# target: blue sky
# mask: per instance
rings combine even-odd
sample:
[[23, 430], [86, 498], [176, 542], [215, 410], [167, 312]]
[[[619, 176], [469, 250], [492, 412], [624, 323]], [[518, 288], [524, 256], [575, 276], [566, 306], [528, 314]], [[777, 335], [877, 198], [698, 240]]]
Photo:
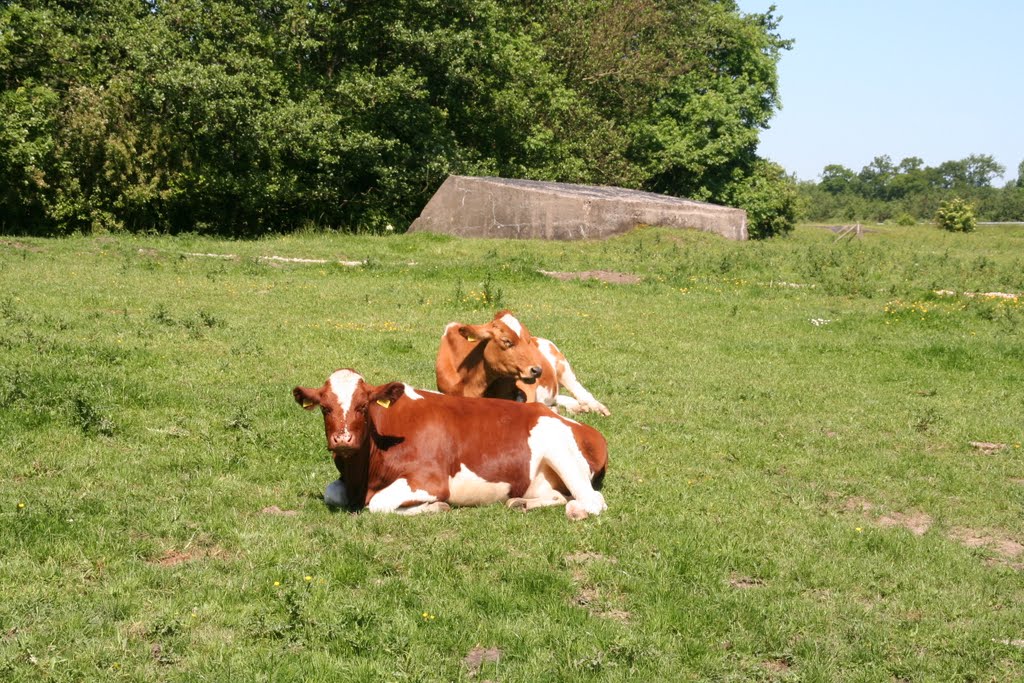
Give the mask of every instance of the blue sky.
[[783, 54], [779, 67], [782, 107], [762, 134], [759, 154], [777, 162], [803, 180], [816, 180], [826, 164], [839, 163], [858, 172], [876, 156], [889, 155], [896, 164], [905, 157], [918, 156], [929, 166], [975, 154], [991, 154], [1007, 171], [994, 185], [999, 187], [1017, 176], [1017, 167], [1024, 158], [1024, 0], [773, 0], [737, 0], [742, 12], [764, 12], [772, 3], [781, 19], [780, 34], [796, 41], [793, 49]]

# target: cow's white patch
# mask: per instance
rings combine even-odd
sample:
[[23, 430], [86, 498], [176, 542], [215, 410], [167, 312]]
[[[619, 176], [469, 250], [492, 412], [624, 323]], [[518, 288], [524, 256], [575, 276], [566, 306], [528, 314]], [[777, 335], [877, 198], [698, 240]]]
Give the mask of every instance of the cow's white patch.
[[541, 353], [550, 364], [553, 370], [558, 371], [559, 369], [559, 356], [562, 355], [552, 341], [542, 338], [537, 338], [538, 347]]
[[442, 334], [442, 339], [448, 335], [449, 331], [460, 326], [459, 322], [451, 322], [446, 325], [444, 330]]
[[349, 504], [349, 499], [347, 493], [347, 489], [343, 481], [340, 478], [327, 485], [324, 494], [324, 501], [326, 505], [333, 507], [347, 507]]
[[465, 464], [461, 464], [459, 472], [454, 476], [449, 478], [449, 494], [448, 501], [453, 504], [465, 506], [484, 505], [506, 500], [509, 496], [511, 485], [507, 482], [490, 482], [482, 478], [467, 468]]
[[570, 424], [558, 417], [540, 417], [530, 432], [527, 442], [531, 452], [530, 471], [531, 479], [535, 478], [540, 470], [541, 465], [546, 464], [556, 473], [582, 507], [591, 514], [598, 514], [607, 507], [602, 495], [593, 489], [589, 465], [578, 446]]
[[359, 384], [363, 379], [361, 375], [350, 370], [340, 370], [333, 373], [329, 379], [329, 383], [331, 390], [335, 395], [343, 412], [343, 419], [347, 417], [348, 412], [351, 408], [354, 394]]
[[404, 384], [404, 395], [412, 400], [422, 400], [424, 397], [415, 389], [408, 384]]
[[556, 404], [555, 394], [553, 394], [544, 386], [538, 383], [536, 386], [536, 401], [552, 407]]
[[521, 324], [513, 315], [506, 313], [500, 320], [519, 336], [522, 336], [523, 329]]
[[434, 502], [437, 498], [425, 491], [411, 489], [406, 478], [399, 478], [391, 484], [378, 492], [370, 499], [367, 507], [370, 512], [397, 512], [403, 503], [417, 502], [421, 503]]

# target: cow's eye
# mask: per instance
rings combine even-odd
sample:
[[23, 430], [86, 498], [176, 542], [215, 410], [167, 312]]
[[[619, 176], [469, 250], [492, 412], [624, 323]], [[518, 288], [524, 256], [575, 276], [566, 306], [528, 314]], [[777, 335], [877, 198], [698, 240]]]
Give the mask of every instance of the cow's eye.
[[513, 344], [511, 340], [507, 339], [503, 339], [502, 344], [505, 349], [509, 349], [512, 348]]

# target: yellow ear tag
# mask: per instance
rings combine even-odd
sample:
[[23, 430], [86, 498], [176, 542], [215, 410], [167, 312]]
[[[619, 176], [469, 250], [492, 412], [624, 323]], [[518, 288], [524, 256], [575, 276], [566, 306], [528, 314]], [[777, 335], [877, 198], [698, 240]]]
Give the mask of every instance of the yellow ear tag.
[[301, 404], [303, 408], [309, 408], [316, 404], [311, 400], [307, 398], [308, 399], [303, 399], [302, 404]]
[[469, 342], [473, 342], [477, 341], [475, 337], [471, 336], [466, 336], [466, 340]]
[[378, 405], [379, 405], [384, 408], [389, 408], [391, 404], [390, 400], [381, 399], [376, 401]]

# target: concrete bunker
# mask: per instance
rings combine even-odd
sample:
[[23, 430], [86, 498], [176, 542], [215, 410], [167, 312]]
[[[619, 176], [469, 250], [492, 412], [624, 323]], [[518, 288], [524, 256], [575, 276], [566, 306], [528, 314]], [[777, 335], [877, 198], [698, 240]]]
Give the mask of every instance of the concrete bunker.
[[433, 232], [468, 237], [523, 239], [598, 239], [625, 232], [640, 225], [655, 225], [712, 232], [733, 240], [747, 240], [746, 214], [743, 210], [630, 189], [491, 177], [453, 176], [448, 177], [409, 228], [409, 232]]

